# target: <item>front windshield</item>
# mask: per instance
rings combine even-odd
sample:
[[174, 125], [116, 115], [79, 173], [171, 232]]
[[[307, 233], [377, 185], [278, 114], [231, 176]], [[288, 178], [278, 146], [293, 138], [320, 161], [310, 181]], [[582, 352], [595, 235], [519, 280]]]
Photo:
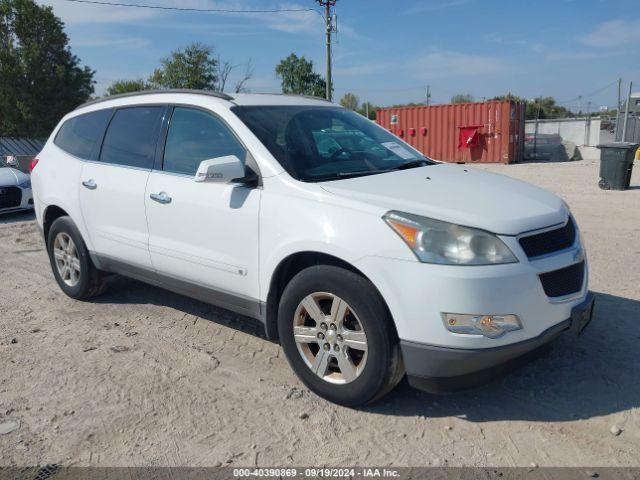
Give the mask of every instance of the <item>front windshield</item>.
[[289, 106], [238, 106], [231, 109], [260, 140], [288, 173], [298, 180], [310, 182], [348, 178], [431, 164], [423, 155], [384, 129], [352, 111], [335, 107]]

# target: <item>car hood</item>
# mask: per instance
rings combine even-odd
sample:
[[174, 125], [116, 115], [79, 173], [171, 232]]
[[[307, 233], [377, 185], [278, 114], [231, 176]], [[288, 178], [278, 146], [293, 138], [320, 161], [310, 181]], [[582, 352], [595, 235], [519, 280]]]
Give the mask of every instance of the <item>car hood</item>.
[[568, 211], [563, 201], [555, 195], [545, 190], [522, 181], [505, 176], [457, 165], [439, 164], [430, 166], [388, 173], [322, 183], [322, 187], [330, 193], [380, 207], [385, 210], [397, 210], [486, 230], [499, 234], [512, 235], [561, 223], [567, 220]]
[[6, 167], [0, 167], [0, 186], [12, 186], [16, 185], [22, 182], [18, 174], [23, 175], [22, 172], [16, 170], [12, 168]]

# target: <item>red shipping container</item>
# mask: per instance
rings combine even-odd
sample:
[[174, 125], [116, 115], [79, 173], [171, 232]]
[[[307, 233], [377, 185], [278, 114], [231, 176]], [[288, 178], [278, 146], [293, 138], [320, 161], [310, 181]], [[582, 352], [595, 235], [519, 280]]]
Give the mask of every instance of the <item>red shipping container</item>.
[[[509, 101], [489, 101], [481, 103], [471, 103], [392, 108], [383, 108], [376, 111], [376, 122], [397, 135], [430, 158], [442, 161], [462, 163], [514, 163], [522, 160], [524, 145], [525, 103]], [[403, 135], [407, 132], [420, 132], [420, 135]], [[467, 142], [461, 141], [466, 134]]]

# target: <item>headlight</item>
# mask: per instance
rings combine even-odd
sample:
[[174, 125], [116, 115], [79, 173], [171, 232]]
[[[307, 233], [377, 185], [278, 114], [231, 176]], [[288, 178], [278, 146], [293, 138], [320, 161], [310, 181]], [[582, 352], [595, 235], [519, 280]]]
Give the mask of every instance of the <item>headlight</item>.
[[22, 189], [30, 189], [31, 187], [31, 181], [29, 180], [27, 180], [23, 182], [19, 184], [18, 183], [18, 187]]
[[421, 262], [438, 264], [455, 265], [480, 265], [514, 263], [518, 260], [505, 244], [495, 235], [485, 231], [406, 213], [391, 211], [382, 217], [389, 225], [409, 246]]

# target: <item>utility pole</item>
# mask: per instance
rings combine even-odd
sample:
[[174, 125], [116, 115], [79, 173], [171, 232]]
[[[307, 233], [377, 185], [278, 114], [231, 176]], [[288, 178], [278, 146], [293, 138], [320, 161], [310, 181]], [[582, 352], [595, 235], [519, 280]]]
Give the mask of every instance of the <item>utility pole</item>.
[[578, 96], [578, 109], [577, 116], [579, 117], [582, 112], [581, 113], [582, 103], [582, 95]]
[[632, 89], [633, 82], [630, 82], [629, 87], [626, 104], [624, 120], [623, 126], [622, 137], [621, 141], [624, 142], [626, 141], [626, 136], [627, 128], [629, 113], [630, 103], [631, 99]]
[[538, 125], [541, 107], [541, 98], [534, 99], [534, 100], [537, 104], [537, 108], [536, 115], [534, 133], [534, 144], [533, 155], [535, 161], [537, 158], [537, 141], [538, 131], [539, 125]]
[[587, 111], [586, 115], [587, 115], [585, 122], [585, 132], [584, 145], [589, 146], [590, 137], [591, 123], [590, 109], [591, 105], [591, 101], [590, 100], [587, 104]]
[[331, 35], [334, 31], [333, 19], [331, 13], [331, 8], [335, 6], [337, 0], [316, 0], [319, 5], [325, 8], [326, 34], [326, 98], [328, 101], [332, 101], [332, 79], [331, 56]]
[[622, 80], [620, 77], [618, 80], [618, 95], [616, 113], [616, 120], [614, 137], [614, 141], [618, 141], [619, 123], [620, 118], [621, 98], [621, 86]]
[[430, 106], [431, 96], [430, 85], [427, 85], [426, 88], [426, 106]]

